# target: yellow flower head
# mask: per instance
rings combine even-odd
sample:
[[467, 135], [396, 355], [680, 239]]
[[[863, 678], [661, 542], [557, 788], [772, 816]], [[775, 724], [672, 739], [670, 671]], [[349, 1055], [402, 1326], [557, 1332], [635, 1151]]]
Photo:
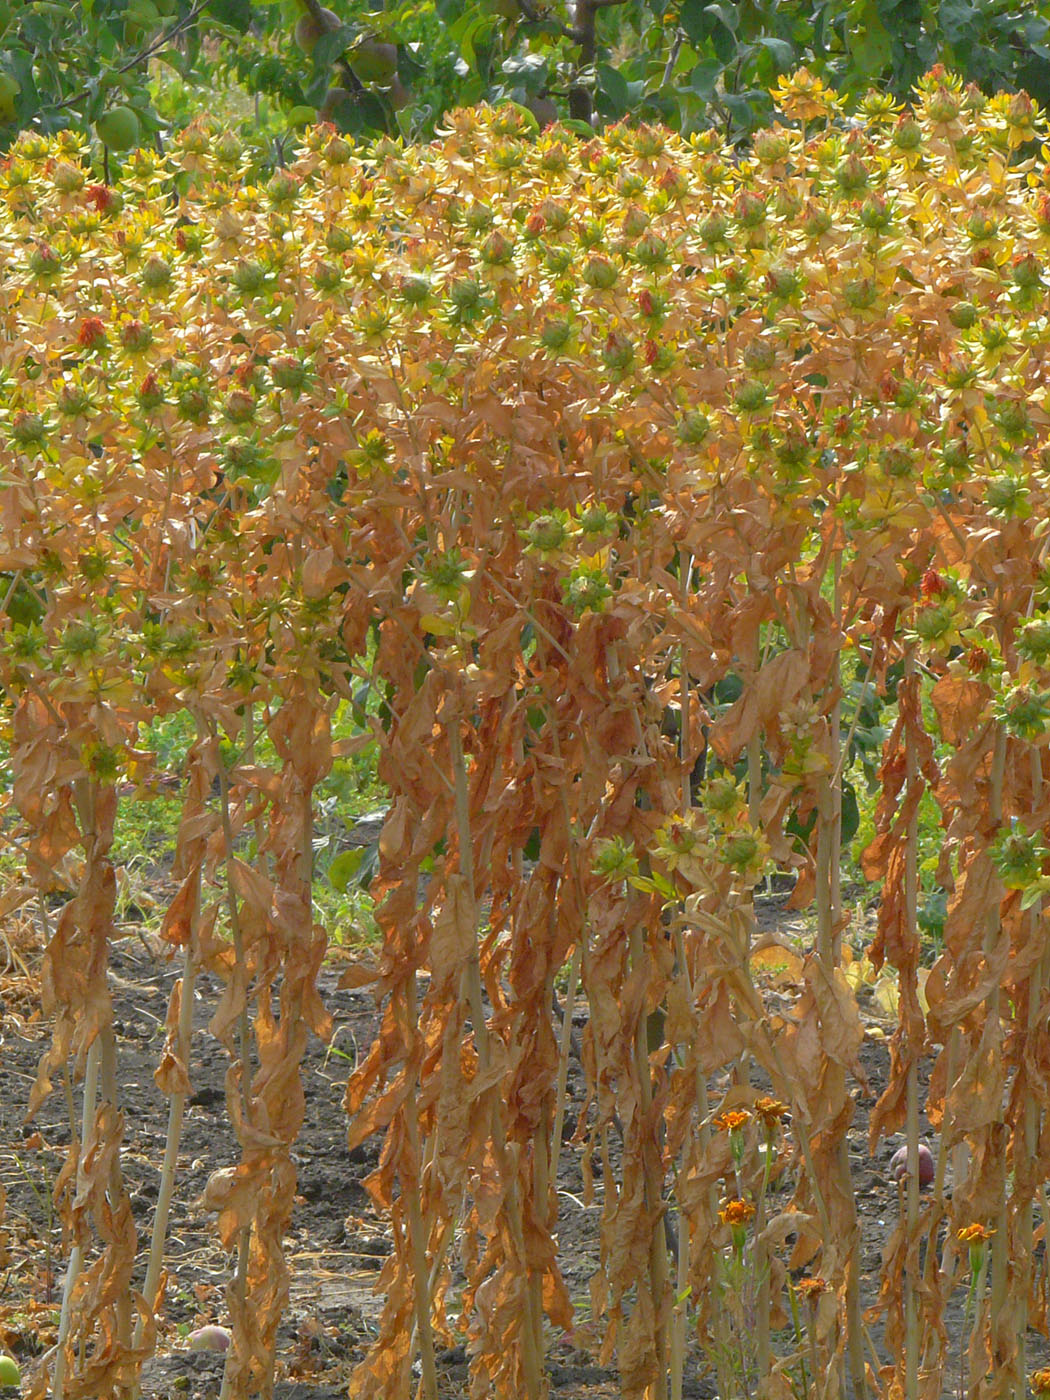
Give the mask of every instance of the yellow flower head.
[[828, 1289], [828, 1284], [824, 1279], [817, 1277], [800, 1279], [794, 1286], [796, 1293], [805, 1301], [813, 1303]]
[[835, 93], [803, 66], [793, 74], [781, 76], [771, 93], [776, 104], [789, 119], [804, 122], [826, 117], [840, 105]]
[[1034, 1394], [1039, 1395], [1045, 1395], [1050, 1394], [1050, 1368], [1044, 1368], [1034, 1371], [1030, 1378], [1030, 1385]]

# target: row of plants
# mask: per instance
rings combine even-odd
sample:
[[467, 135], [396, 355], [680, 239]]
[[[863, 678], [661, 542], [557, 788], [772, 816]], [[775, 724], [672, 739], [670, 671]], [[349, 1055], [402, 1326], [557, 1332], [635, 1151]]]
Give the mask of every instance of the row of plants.
[[[50, 908], [43, 995], [55, 1029], [28, 1106], [34, 1111], [65, 1067], [80, 1081], [79, 1116], [55, 1199], [71, 1245], [57, 1350], [32, 1381], [32, 1394], [72, 1397], [134, 1393], [163, 1298], [163, 1243], [189, 1071], [190, 1006], [201, 967], [223, 986], [209, 1028], [230, 1054], [226, 1102], [241, 1161], [212, 1175], [205, 1198], [232, 1258], [225, 1394], [270, 1393], [288, 1278], [281, 1237], [293, 1205], [305, 1037], [331, 1030], [315, 981], [329, 940], [314, 899], [321, 796], [335, 764], [371, 747], [389, 801], [372, 882], [378, 947], [347, 968], [346, 983], [374, 988], [382, 1026], [346, 1087], [349, 1143], [386, 1135], [368, 1190], [394, 1231], [379, 1336], [354, 1385], [366, 1395], [437, 1394], [436, 1347], [464, 1342], [476, 1394], [541, 1396], [547, 1324], [574, 1325], [557, 1249], [558, 1181], [572, 1008], [586, 1000], [581, 1160], [602, 1160], [601, 1263], [591, 1287], [599, 1355], [618, 1364], [624, 1396], [680, 1397], [691, 1338], [729, 1379], [773, 1393], [932, 1393], [955, 1367], [943, 1319], [953, 1295], [972, 1298], [966, 1386], [989, 1396], [1025, 1392], [1028, 1328], [1043, 1325], [1046, 1283], [1033, 1254], [1046, 1213], [1044, 845], [1048, 667], [1046, 305], [1050, 209], [1043, 116], [1025, 95], [989, 98], [936, 69], [920, 83], [912, 110], [871, 92], [855, 113], [805, 70], [777, 85], [778, 118], [741, 160], [716, 136], [619, 125], [590, 141], [507, 110], [455, 112], [432, 145], [365, 144], [313, 127], [290, 166], [255, 184], [243, 143], [188, 127], [166, 156], [138, 149], [98, 181], [76, 135], [20, 138], [0, 176], [3, 628], [0, 657], [22, 878], [5, 898]], [[182, 961], [157, 1081], [171, 1097], [168, 1158], [150, 1249], [140, 1250], [120, 1169], [119, 1073], [106, 970], [116, 911], [117, 813], [161, 782], [165, 755], [143, 736], [169, 722], [193, 736], [177, 758], [180, 816], [162, 935]], [[908, 1173], [875, 1300], [863, 1300], [856, 1197], [846, 1140], [864, 1070], [841, 884], [848, 770], [871, 753], [880, 719], [879, 794], [861, 867], [882, 890], [870, 964], [892, 969], [898, 995], [889, 1080], [871, 1114], [871, 1143], [900, 1130], [917, 1165], [920, 1107], [941, 1135], [929, 1196]], [[816, 928], [789, 1015], [761, 977], [753, 889], [771, 868], [790, 873]], [[944, 836], [932, 879], [947, 893], [941, 946], [921, 985], [919, 809], [935, 802]], [[884, 1322], [885, 1352], [867, 1340], [865, 1302]], [[924, 1103], [917, 1071], [935, 1057]]]
[[1050, 98], [1049, 20], [1039, 7], [1018, 8], [1007, 0], [930, 0], [756, 0], [743, 6], [696, 0], [542, 0], [347, 0], [267, 0], [105, 0], [64, 8], [46, 0], [0, 5], [0, 141], [6, 146], [20, 129], [92, 131], [111, 152], [162, 139], [204, 109], [241, 131], [262, 166], [281, 165], [293, 133], [318, 118], [359, 136], [391, 135], [430, 140], [446, 112], [459, 106], [516, 100], [542, 125], [558, 119], [573, 122], [584, 136], [629, 114], [688, 132], [713, 126], [737, 142], [772, 119], [769, 90], [778, 76], [804, 63], [843, 95], [856, 96], [872, 85], [906, 98], [916, 78], [938, 61], [962, 73], [987, 92], [1025, 90], [1044, 103]]

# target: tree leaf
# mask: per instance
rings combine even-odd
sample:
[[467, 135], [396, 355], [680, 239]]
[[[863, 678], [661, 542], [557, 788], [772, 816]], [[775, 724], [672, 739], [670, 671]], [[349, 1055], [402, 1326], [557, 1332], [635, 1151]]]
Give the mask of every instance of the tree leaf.
[[252, 24], [252, 6], [249, 0], [209, 0], [208, 10], [219, 22], [227, 25], [244, 35]]
[[364, 860], [365, 847], [352, 847], [339, 852], [328, 865], [327, 878], [330, 885], [340, 893], [345, 893], [350, 884], [358, 873]]
[[739, 18], [736, 10], [727, 5], [712, 3], [706, 6], [706, 12], [719, 20], [732, 34], [736, 35], [739, 25]]
[[631, 97], [627, 83], [621, 73], [609, 64], [598, 63], [597, 72], [599, 93], [606, 99], [605, 106], [610, 109], [613, 115], [619, 117], [628, 112], [631, 102]]

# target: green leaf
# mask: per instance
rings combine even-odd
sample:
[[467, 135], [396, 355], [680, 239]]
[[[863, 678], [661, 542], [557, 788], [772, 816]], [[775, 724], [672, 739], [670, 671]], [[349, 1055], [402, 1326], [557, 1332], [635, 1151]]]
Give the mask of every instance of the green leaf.
[[706, 100], [714, 100], [716, 93], [716, 84], [723, 70], [723, 65], [716, 60], [704, 60], [697, 63], [688, 76], [687, 81], [690, 89]]
[[501, 70], [508, 77], [513, 79], [528, 92], [538, 92], [545, 87], [549, 79], [548, 60], [545, 55], [536, 53], [510, 55], [502, 63]]
[[252, 6], [249, 0], [209, 0], [208, 10], [218, 21], [229, 26], [242, 34], [247, 32], [252, 22]]
[[345, 893], [348, 887], [358, 873], [364, 860], [367, 849], [363, 847], [347, 848], [338, 853], [329, 864], [327, 874], [329, 884], [340, 893]]
[[321, 36], [317, 41], [311, 53], [311, 60], [316, 70], [328, 70], [352, 45], [358, 37], [357, 27], [350, 25], [341, 25], [336, 29]]
[[1050, 879], [1043, 877], [1027, 888], [1023, 893], [1020, 906], [1022, 911], [1027, 910], [1043, 898], [1050, 886]]
[[623, 76], [616, 68], [604, 63], [599, 63], [596, 68], [599, 92], [606, 100], [605, 105], [616, 118], [623, 115], [630, 109], [631, 97], [628, 85]]
[[679, 15], [679, 25], [688, 38], [694, 43], [701, 44], [709, 34], [713, 23], [707, 12], [707, 7], [703, 0], [682, 0]]
[[469, 68], [475, 67], [477, 62], [476, 49], [477, 45], [484, 43], [496, 24], [496, 17], [475, 11], [468, 11], [458, 22], [451, 25], [448, 31], [448, 36], [458, 47]]
[[978, 12], [965, 0], [942, 0], [938, 16], [941, 29], [949, 43], [956, 44], [968, 38], [972, 41], [974, 37], [975, 21]]
[[770, 36], [758, 36], [754, 42], [769, 51], [781, 67], [786, 69], [794, 62], [796, 55], [793, 45], [785, 40]]
[[594, 137], [594, 128], [583, 120], [571, 118], [565, 118], [558, 124], [566, 129], [586, 139]]
[[724, 68], [730, 64], [736, 56], [737, 46], [735, 36], [722, 25], [716, 24], [713, 28], [710, 37], [710, 44]]
[[706, 12], [719, 20], [731, 33], [736, 34], [739, 26], [739, 18], [735, 9], [727, 5], [712, 3], [706, 6]]
[[848, 48], [859, 77], [863, 80], [881, 74], [892, 63], [893, 51], [892, 40], [881, 19], [875, 0], [861, 0], [850, 7], [846, 36]]

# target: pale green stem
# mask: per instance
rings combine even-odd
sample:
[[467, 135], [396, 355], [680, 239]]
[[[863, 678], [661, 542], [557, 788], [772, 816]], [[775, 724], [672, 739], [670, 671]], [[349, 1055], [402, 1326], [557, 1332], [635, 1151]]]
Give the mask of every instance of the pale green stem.
[[[72, 1296], [80, 1271], [82, 1259], [82, 1247], [78, 1243], [73, 1245], [68, 1263], [61, 1304], [54, 1372], [52, 1383], [52, 1400], [63, 1400], [65, 1380], [65, 1358], [72, 1317]], [[98, 1091], [101, 1051], [100, 1040], [96, 1037], [89, 1048], [85, 1069], [79, 1150], [81, 1159], [78, 1163], [77, 1176], [78, 1193], [83, 1185], [83, 1150], [94, 1123]]]

